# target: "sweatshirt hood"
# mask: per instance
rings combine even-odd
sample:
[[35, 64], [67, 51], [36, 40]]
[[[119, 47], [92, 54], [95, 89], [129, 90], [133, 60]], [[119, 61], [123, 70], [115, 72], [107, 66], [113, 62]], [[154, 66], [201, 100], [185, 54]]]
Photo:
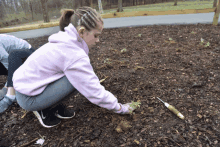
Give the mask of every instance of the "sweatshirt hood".
[[[48, 38], [49, 43], [58, 43], [65, 44], [65, 46], [69, 48], [69, 47], [73, 47], [73, 48], [77, 46], [83, 49], [86, 53], [88, 56], [89, 50], [89, 49], [86, 43], [79, 35], [75, 27], [70, 23], [67, 27], [64, 28], [65, 32], [61, 31], [59, 31], [59, 32], [52, 35]], [[83, 41], [79, 41], [79, 39], [81, 40]]]

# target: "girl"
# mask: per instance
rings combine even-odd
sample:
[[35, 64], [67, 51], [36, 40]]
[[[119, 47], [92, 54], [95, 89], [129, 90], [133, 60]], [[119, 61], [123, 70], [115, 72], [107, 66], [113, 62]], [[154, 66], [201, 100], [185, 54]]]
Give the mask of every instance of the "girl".
[[91, 102], [99, 106], [113, 111], [117, 113], [128, 114], [135, 110], [128, 104], [120, 104], [115, 96], [104, 88], [100, 83], [98, 78], [94, 72], [89, 60], [88, 53], [90, 48], [99, 42], [99, 37], [103, 29], [103, 21], [100, 15], [96, 11], [96, 10], [89, 7], [81, 7], [74, 12], [74, 10], [68, 10], [64, 11], [60, 19], [60, 27], [61, 31], [48, 37], [49, 42], [41, 47], [28, 57], [28, 58], [15, 72], [13, 76], [13, 82], [16, 93], [17, 103], [23, 108], [34, 113], [42, 125], [47, 128], [55, 126], [59, 124], [61, 120], [59, 119], [68, 119], [73, 117], [75, 113], [68, 110], [65, 107], [60, 101], [68, 97], [69, 95], [77, 92], [78, 91], [83, 95]]
[[[4, 112], [8, 107], [10, 105], [16, 100], [15, 97], [15, 92], [12, 85], [12, 76], [13, 72], [11, 73], [8, 72], [9, 68], [9, 54], [15, 50], [20, 50], [24, 49], [28, 51], [31, 50], [31, 45], [26, 41], [15, 37], [10, 35], [0, 34], [0, 75], [7, 75], [8, 77], [7, 83], [6, 83], [4, 88], [0, 90], [0, 113]], [[17, 67], [16, 63], [11, 63], [11, 71], [15, 68]], [[12, 62], [17, 59], [13, 58], [16, 56], [12, 56], [11, 59]]]
[[15, 91], [13, 87], [12, 77], [15, 70], [21, 66], [25, 61], [30, 54], [31, 54], [36, 50], [32, 48], [30, 49], [12, 50], [8, 57], [8, 68], [7, 85], [7, 89], [9, 89], [6, 95], [4, 95], [0, 101], [0, 113], [4, 112], [12, 103], [16, 101], [15, 95]]

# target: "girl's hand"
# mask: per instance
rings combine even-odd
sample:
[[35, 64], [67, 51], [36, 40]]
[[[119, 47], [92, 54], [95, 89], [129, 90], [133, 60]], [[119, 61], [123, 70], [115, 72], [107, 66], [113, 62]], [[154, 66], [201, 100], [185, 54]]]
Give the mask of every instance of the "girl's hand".
[[120, 108], [119, 110], [115, 111], [115, 113], [124, 114], [131, 114], [136, 108], [131, 107], [131, 105], [132, 103], [121, 104], [119, 103], [121, 107]]

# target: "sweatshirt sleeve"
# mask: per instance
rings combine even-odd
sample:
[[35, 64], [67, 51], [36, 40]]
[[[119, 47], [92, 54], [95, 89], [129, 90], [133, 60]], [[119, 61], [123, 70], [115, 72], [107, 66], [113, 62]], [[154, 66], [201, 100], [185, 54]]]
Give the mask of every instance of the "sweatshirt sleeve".
[[8, 57], [9, 55], [4, 48], [0, 45], [0, 62], [4, 65], [7, 70], [8, 68]]
[[91, 66], [89, 58], [85, 57], [76, 61], [72, 64], [66, 69], [65, 69], [64, 73], [72, 85], [83, 95], [92, 103], [104, 108], [109, 109], [107, 110], [112, 110], [116, 111], [120, 109], [120, 106], [117, 99], [113, 94], [106, 90], [105, 89], [100, 83], [98, 78], [94, 72], [92, 66]]

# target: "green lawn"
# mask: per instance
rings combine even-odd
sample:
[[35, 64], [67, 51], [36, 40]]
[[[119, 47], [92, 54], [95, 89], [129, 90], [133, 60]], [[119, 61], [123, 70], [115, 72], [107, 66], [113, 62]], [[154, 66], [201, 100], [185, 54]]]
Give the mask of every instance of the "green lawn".
[[[124, 12], [141, 11], [161, 11], [174, 10], [191, 9], [197, 9], [212, 8], [213, 6], [213, 1], [202, 1], [196, 0], [198, 1], [189, 1], [177, 2], [177, 6], [173, 6], [174, 4], [174, 2], [161, 3], [157, 4], [142, 5], [129, 7], [124, 7]], [[104, 10], [104, 13], [112, 13], [116, 11], [116, 9], [113, 9], [109, 10]]]

